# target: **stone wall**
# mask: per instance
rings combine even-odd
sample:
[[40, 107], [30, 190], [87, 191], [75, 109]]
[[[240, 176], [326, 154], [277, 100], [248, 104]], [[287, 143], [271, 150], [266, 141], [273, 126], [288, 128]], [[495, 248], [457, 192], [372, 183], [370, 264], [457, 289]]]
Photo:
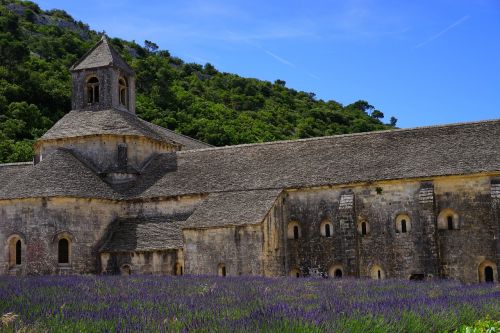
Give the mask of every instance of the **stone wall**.
[[[73, 94], [72, 99], [72, 110], [103, 110], [113, 108], [132, 113], [135, 113], [135, 76], [130, 76], [116, 68], [103, 68], [80, 71], [72, 73], [72, 81], [73, 85], [72, 90]], [[92, 77], [96, 77], [99, 81], [99, 102], [94, 104], [88, 104], [86, 86], [87, 80]], [[119, 102], [119, 85], [118, 81], [120, 77], [126, 77], [128, 84], [128, 106], [121, 105]]]
[[[373, 276], [374, 270], [382, 270], [382, 276], [407, 279], [440, 275], [469, 282], [477, 282], [479, 265], [486, 260], [497, 261], [497, 244], [494, 235], [498, 234], [498, 208], [492, 208], [490, 176], [440, 177], [433, 180], [398, 180], [348, 187], [336, 187], [289, 191], [286, 201], [283, 228], [290, 222], [298, 223], [300, 230], [300, 239], [286, 239], [286, 267], [282, 275], [298, 269], [301, 275], [327, 276], [333, 267], [342, 269], [344, 275], [359, 276]], [[437, 229], [437, 216], [445, 209], [452, 209], [458, 215], [459, 227], [454, 230]], [[331, 237], [324, 237], [320, 227], [325, 220], [332, 222], [333, 232]], [[360, 222], [368, 223], [368, 234], [361, 235]], [[401, 222], [404, 218], [406, 232], [402, 232]]]
[[[0, 200], [0, 243], [4, 252], [0, 256], [0, 274], [49, 274], [117, 272], [124, 264], [129, 264], [133, 273], [153, 273], [172, 274], [176, 263], [181, 263], [188, 274], [218, 274], [222, 263], [227, 275], [255, 275], [278, 276], [293, 273], [308, 276], [330, 276], [340, 269], [343, 276], [379, 277], [401, 278], [439, 276], [470, 282], [477, 282], [484, 278], [484, 267], [489, 266], [494, 269], [494, 279], [498, 281], [500, 261], [500, 187], [498, 179], [490, 176], [477, 175], [419, 180], [398, 180], [347, 187], [326, 187], [314, 189], [288, 190], [278, 197], [261, 224], [183, 230], [184, 249], [99, 255], [99, 250], [108, 234], [108, 228], [117, 217], [148, 215], [190, 214], [206, 196], [198, 195], [148, 201], [126, 201], [122, 202], [90, 199], [65, 198]], [[57, 242], [61, 237], [70, 240], [70, 265], [58, 265]], [[10, 267], [16, 236], [21, 240], [22, 264]], [[441, 211], [452, 216], [451, 230], [443, 222]], [[299, 227], [298, 240], [289, 226], [290, 221]], [[366, 223], [367, 235], [361, 235], [361, 222]], [[331, 227], [328, 236], [324, 228], [327, 224]], [[402, 219], [407, 222], [403, 233]]]
[[102, 273], [107, 274], [120, 274], [124, 275], [129, 274], [152, 274], [175, 275], [182, 275], [184, 263], [182, 250], [170, 249], [172, 250], [162, 250], [142, 252], [105, 253], [100, 253]]
[[[304, 190], [289, 192], [286, 200], [287, 220], [285, 220], [285, 227], [291, 221], [298, 223], [300, 228], [300, 234], [298, 239], [294, 238], [293, 233], [287, 235], [286, 243], [287, 253], [286, 262], [287, 262], [285, 274], [298, 270], [300, 275], [327, 276], [330, 267], [339, 266], [346, 275], [356, 275], [357, 268], [356, 259], [355, 247], [356, 237], [356, 229], [352, 212], [353, 203], [347, 203], [349, 194], [344, 197], [344, 206], [340, 209], [340, 200], [343, 193], [342, 189], [335, 190]], [[328, 221], [332, 225], [331, 238], [321, 235], [321, 226], [323, 221]]]
[[[492, 213], [491, 182], [489, 177], [451, 177], [439, 179], [434, 182], [436, 199], [436, 213], [448, 208], [456, 212], [458, 216], [458, 228], [453, 230], [438, 230], [438, 236], [441, 264], [441, 274], [445, 277], [457, 278], [464, 281], [473, 282], [478, 282], [478, 273], [479, 265], [485, 260], [495, 261], [495, 225]], [[496, 233], [496, 238], [500, 237]]]
[[[109, 234], [111, 223], [118, 217], [145, 215], [155, 216], [162, 215], [175, 215], [193, 211], [202, 198], [201, 196], [187, 196], [183, 198], [173, 198], [160, 201], [138, 202], [121, 202], [91, 199], [65, 198], [7, 200], [0, 201], [0, 252], [0, 274], [54, 274], [77, 273], [100, 273], [103, 269], [100, 264], [98, 251]], [[13, 235], [19, 235], [22, 243], [22, 265], [9, 267], [10, 256], [11, 252], [9, 241]], [[57, 243], [60, 237], [67, 237], [70, 242], [70, 265], [58, 265]], [[146, 255], [136, 255], [133, 262], [147, 264]], [[156, 265], [151, 271], [158, 271]], [[169, 251], [166, 257], [172, 257]]]
[[36, 160], [41, 160], [58, 148], [65, 148], [73, 150], [84, 158], [92, 163], [99, 172], [123, 169], [124, 166], [120, 164], [118, 153], [118, 145], [126, 145], [126, 156], [125, 167], [128, 166], [138, 170], [155, 154], [171, 152], [177, 150], [175, 146], [164, 143], [157, 142], [143, 137], [108, 135], [91, 136], [43, 141], [39, 140], [35, 148]]
[[[106, 232], [107, 225], [119, 215], [121, 211], [120, 205], [105, 201], [67, 198], [54, 198], [50, 199], [31, 199], [0, 202], [0, 244], [4, 245], [4, 250], [0, 258], [1, 274], [54, 274], [75, 272], [82, 273], [97, 273], [98, 260], [97, 252], [101, 241]], [[8, 258], [9, 254], [7, 238], [14, 234], [20, 235], [23, 245], [22, 264], [9, 271]], [[70, 260], [69, 265], [58, 265], [58, 243], [60, 236], [66, 237], [70, 242]]]
[[287, 230], [283, 222], [286, 219], [284, 206], [286, 201], [286, 195], [281, 194], [277, 199], [273, 206], [264, 219], [262, 224], [263, 244], [263, 276], [278, 276], [282, 275], [287, 271], [286, 262], [286, 252]]
[[262, 263], [263, 249], [263, 238], [262, 225], [249, 225], [245, 226], [233, 226], [205, 229], [184, 229], [184, 250], [185, 270], [186, 274], [216, 275], [221, 264], [225, 265], [225, 270], [227, 275], [235, 276], [240, 275], [263, 275], [263, 267]]

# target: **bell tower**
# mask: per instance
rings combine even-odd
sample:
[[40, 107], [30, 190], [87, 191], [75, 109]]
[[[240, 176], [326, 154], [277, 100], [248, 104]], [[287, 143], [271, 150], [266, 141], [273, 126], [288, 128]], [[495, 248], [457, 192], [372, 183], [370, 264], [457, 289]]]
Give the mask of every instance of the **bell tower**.
[[98, 111], [114, 109], [135, 114], [135, 73], [129, 66], [111, 46], [104, 35], [101, 40], [76, 63], [70, 69], [72, 76], [73, 93], [72, 96], [72, 110], [87, 111]]

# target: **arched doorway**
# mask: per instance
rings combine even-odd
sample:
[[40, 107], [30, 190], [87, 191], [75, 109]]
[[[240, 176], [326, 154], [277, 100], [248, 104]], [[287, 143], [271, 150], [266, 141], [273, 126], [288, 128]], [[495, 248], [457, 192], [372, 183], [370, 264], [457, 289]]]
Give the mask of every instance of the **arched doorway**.
[[299, 269], [298, 268], [294, 268], [290, 270], [289, 275], [290, 277], [294, 277], [299, 278], [301, 275], [301, 273]]
[[494, 282], [494, 278], [493, 269], [491, 266], [486, 266], [484, 270], [485, 282]]
[[496, 271], [497, 267], [495, 263], [491, 260], [485, 259], [487, 260], [485, 260], [479, 264], [478, 268], [479, 282], [489, 282], [491, 283], [497, 280], [497, 273]]

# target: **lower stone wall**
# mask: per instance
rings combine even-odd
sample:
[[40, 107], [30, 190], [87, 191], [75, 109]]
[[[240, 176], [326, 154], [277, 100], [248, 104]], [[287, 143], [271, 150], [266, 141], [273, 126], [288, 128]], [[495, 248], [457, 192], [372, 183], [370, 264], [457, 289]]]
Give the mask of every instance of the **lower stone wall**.
[[486, 177], [473, 177], [461, 179], [451, 178], [435, 181], [436, 203], [436, 214], [444, 210], [452, 210], [458, 217], [453, 230], [441, 229], [437, 231], [439, 244], [441, 271], [443, 277], [461, 280], [467, 282], [479, 282], [479, 266], [486, 261], [495, 262], [496, 253], [495, 238], [500, 236], [495, 234], [495, 222], [492, 213], [492, 203], [490, 187], [490, 179]]
[[[151, 202], [120, 202], [94, 199], [64, 198], [5, 200], [0, 200], [0, 275], [75, 274], [100, 273], [104, 270], [101, 266], [99, 252], [101, 247], [109, 235], [109, 229], [116, 218], [129, 216], [148, 215], [183, 214], [187, 212], [192, 212], [194, 208], [201, 200], [201, 196], [185, 197]], [[59, 264], [58, 251], [58, 243], [61, 238], [69, 240], [69, 263]], [[21, 240], [21, 264], [17, 265], [15, 258], [15, 244], [17, 240]], [[140, 255], [134, 260], [145, 261]]]
[[107, 274], [119, 274], [123, 275], [140, 274], [153, 274], [176, 275], [182, 275], [184, 270], [183, 266], [184, 266], [182, 250], [163, 250], [159, 251], [111, 253], [100, 253], [101, 264], [103, 268], [102, 273]]
[[[111, 202], [91, 199], [57, 198], [49, 199], [31, 199], [0, 202], [0, 241], [2, 252], [0, 256], [0, 274], [60, 274], [83, 273], [96, 273], [98, 265], [98, 249], [106, 232], [106, 228], [121, 210], [121, 205]], [[21, 241], [21, 265], [13, 265], [9, 257], [12, 252], [10, 243], [17, 238]], [[68, 255], [68, 263], [59, 264], [58, 252], [59, 242], [62, 238], [69, 242]]]
[[[286, 242], [286, 261], [289, 272], [301, 275], [330, 276], [335, 267], [342, 268], [344, 275], [367, 277], [384, 277], [409, 279], [436, 276], [460, 280], [464, 282], [480, 282], [485, 268], [494, 269], [494, 279], [498, 282], [496, 243], [498, 223], [491, 195], [490, 176], [456, 176], [422, 180], [398, 180], [348, 187], [336, 187], [288, 191], [284, 216], [283, 225], [297, 225], [301, 229], [297, 239], [289, 233]], [[438, 229], [438, 216], [452, 210], [454, 230]], [[321, 229], [326, 220], [332, 224], [332, 237], [325, 237]], [[364, 221], [367, 225], [367, 233], [362, 236], [360, 225]], [[352, 194], [354, 199], [353, 207], [349, 207], [347, 196]], [[401, 231], [404, 217], [406, 232]]]
[[221, 274], [221, 267], [224, 267], [226, 275], [236, 276], [241, 275], [263, 275], [263, 267], [262, 263], [263, 253], [263, 234], [261, 225], [249, 225], [245, 226], [233, 226], [205, 229], [183, 229], [184, 241], [184, 250], [185, 270], [186, 274], [209, 275], [214, 275]]

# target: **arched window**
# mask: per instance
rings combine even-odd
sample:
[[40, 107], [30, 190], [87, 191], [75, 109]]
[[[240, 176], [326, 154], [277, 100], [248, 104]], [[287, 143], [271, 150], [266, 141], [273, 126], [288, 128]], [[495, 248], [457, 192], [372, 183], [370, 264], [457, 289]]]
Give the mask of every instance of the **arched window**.
[[329, 270], [328, 271], [328, 276], [331, 277], [338, 278], [342, 278], [343, 274], [343, 268], [341, 264], [336, 264], [332, 266], [331, 266]]
[[184, 275], [183, 274], [183, 267], [180, 263], [176, 263], [174, 269], [174, 274], [178, 276]]
[[287, 238], [290, 239], [297, 239], [301, 238], [301, 229], [297, 221], [292, 221], [288, 223], [287, 234]]
[[22, 264], [22, 259], [23, 243], [19, 235], [14, 235], [9, 238], [8, 242], [9, 262], [9, 268], [13, 268], [14, 267]]
[[87, 103], [90, 104], [98, 103], [99, 101], [99, 81], [96, 77], [92, 77], [88, 79], [87, 84]]
[[294, 277], [299, 278], [301, 275], [300, 270], [298, 268], [294, 268], [290, 270], [289, 275], [290, 277]]
[[457, 213], [451, 209], [447, 208], [443, 210], [442, 210], [438, 216], [438, 222], [437, 220], [438, 229], [443, 230], [454, 230], [459, 229], [459, 217]]
[[479, 281], [482, 282], [493, 282], [497, 280], [496, 273], [497, 266], [496, 265], [493, 261], [489, 260], [485, 260], [479, 265], [478, 269]]
[[119, 81], [119, 100], [120, 104], [126, 107], [128, 107], [128, 86], [127, 82], [125, 78], [120, 78]]
[[327, 220], [323, 220], [320, 225], [320, 234], [324, 237], [332, 237], [333, 231], [333, 226], [329, 219], [325, 219]]
[[362, 218], [358, 221], [357, 225], [357, 229], [359, 234], [362, 236], [368, 235], [370, 231], [370, 226], [366, 219]]
[[226, 269], [225, 265], [221, 263], [221, 264], [218, 265], [218, 275], [224, 277], [226, 276]]
[[68, 239], [64, 238], [61, 238], [58, 242], [58, 263], [61, 264], [68, 264], [69, 262], [69, 243]]
[[385, 274], [384, 271], [381, 266], [377, 265], [373, 265], [370, 271], [370, 275], [372, 279], [378, 279], [380, 280], [385, 278]]
[[397, 234], [398, 233], [405, 233], [410, 232], [411, 228], [411, 221], [409, 216], [405, 214], [401, 214], [396, 217], [396, 223], [395, 225]]

